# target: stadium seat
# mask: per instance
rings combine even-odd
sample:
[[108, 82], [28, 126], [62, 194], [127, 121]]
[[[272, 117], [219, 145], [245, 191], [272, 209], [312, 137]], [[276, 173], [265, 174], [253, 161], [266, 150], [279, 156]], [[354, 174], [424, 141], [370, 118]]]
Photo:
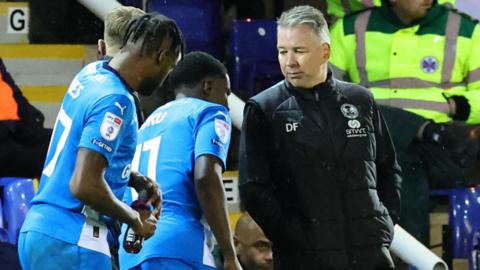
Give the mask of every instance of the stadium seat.
[[[1, 196], [0, 197], [0, 229], [3, 228], [4, 228], [3, 214], [3, 210]], [[0, 189], [1, 191], [1, 187]]]
[[476, 232], [480, 230], [480, 187], [473, 187], [469, 188], [461, 188], [438, 190], [434, 190], [430, 193], [434, 196], [448, 196], [449, 200], [449, 223], [452, 229], [452, 254], [453, 258], [462, 258], [471, 260], [474, 236]]
[[474, 233], [480, 228], [480, 187], [475, 188], [455, 189], [451, 189], [450, 200], [450, 224], [452, 225], [453, 247], [453, 258], [470, 258], [472, 254], [472, 242]]
[[220, 59], [222, 53], [221, 30], [221, 15], [220, 2], [217, 0], [152, 0], [147, 2], [147, 11], [156, 11], [170, 18], [174, 19], [182, 32], [186, 42], [186, 51], [203, 51], [209, 53]]
[[0, 185], [3, 189], [2, 199], [3, 201], [3, 209], [4, 223], [8, 236], [7, 238], [9, 243], [16, 244], [18, 238], [18, 234], [30, 206], [30, 202], [34, 195], [34, 185], [32, 179], [18, 178], [0, 178]]
[[276, 22], [273, 20], [256, 20], [246, 19], [244, 20], [237, 20], [232, 23], [231, 46], [231, 56], [233, 59], [233, 68], [231, 76], [233, 90], [237, 90], [245, 91], [249, 97], [257, 93], [262, 89], [269, 87], [283, 78], [278, 62], [276, 44]]
[[2, 202], [0, 199], [0, 242], [7, 242], [8, 240], [8, 234], [4, 227], [3, 216], [3, 211]]

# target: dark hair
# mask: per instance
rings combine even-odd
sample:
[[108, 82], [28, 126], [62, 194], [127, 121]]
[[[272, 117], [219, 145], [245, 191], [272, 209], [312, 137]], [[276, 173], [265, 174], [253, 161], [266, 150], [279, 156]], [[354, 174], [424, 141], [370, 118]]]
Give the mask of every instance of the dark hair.
[[170, 38], [172, 42], [170, 48], [176, 52], [180, 52], [183, 58], [183, 52], [184, 44], [182, 34], [175, 22], [169, 18], [156, 12], [150, 12], [132, 21], [129, 25], [125, 34], [122, 47], [123, 47], [129, 43], [133, 43], [142, 42], [141, 49], [142, 54], [145, 53], [150, 54], [156, 51], [161, 45], [165, 38]]
[[218, 77], [224, 77], [227, 73], [225, 66], [219, 61], [212, 56], [206, 53], [198, 51], [187, 53], [185, 56], [170, 73], [168, 78], [169, 88], [174, 92], [179, 86], [184, 85], [192, 87], [203, 80], [205, 78], [209, 76]]

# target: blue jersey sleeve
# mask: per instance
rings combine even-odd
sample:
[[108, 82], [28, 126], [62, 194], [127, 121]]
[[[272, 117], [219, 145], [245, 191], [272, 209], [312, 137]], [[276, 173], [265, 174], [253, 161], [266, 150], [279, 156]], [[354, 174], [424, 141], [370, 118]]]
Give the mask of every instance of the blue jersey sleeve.
[[108, 163], [110, 164], [112, 158], [118, 147], [125, 132], [129, 132], [128, 127], [135, 116], [134, 114], [135, 110], [133, 102], [126, 96], [122, 95], [109, 95], [102, 98], [94, 104], [85, 117], [85, 122], [80, 140], [79, 147], [83, 147], [88, 148], [104, 156]]
[[202, 155], [209, 154], [213, 155], [219, 158], [222, 162], [224, 169], [226, 168], [226, 160], [231, 137], [231, 121], [228, 113], [225, 108], [218, 106], [209, 107], [201, 112], [198, 116], [198, 122], [195, 135], [195, 159]]

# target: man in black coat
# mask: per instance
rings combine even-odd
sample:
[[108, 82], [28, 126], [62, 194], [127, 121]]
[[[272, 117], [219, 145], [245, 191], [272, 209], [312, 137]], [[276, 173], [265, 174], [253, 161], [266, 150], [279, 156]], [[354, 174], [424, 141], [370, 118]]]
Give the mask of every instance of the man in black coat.
[[393, 263], [388, 249], [393, 238], [393, 226], [398, 220], [400, 209], [400, 168], [396, 160], [395, 151], [386, 124], [369, 91], [361, 86], [335, 80], [327, 67], [330, 54], [328, 27], [321, 12], [309, 6], [299, 6], [283, 13], [278, 22], [277, 48], [279, 61], [285, 80], [260, 93], [247, 102], [240, 144], [240, 195], [244, 206], [272, 242], [275, 269], [356, 269], [360, 270], [379, 269], [393, 269]]
[[44, 115], [27, 100], [8, 72], [1, 58], [0, 59], [0, 101], [2, 104], [0, 106], [0, 177], [13, 177], [40, 178], [52, 131], [52, 129], [44, 128]]

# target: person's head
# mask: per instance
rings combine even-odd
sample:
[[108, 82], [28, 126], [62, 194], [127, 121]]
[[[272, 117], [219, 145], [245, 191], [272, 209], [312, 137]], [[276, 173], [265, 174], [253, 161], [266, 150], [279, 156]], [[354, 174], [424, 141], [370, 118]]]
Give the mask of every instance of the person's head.
[[229, 76], [225, 67], [223, 64], [212, 56], [206, 53], [197, 51], [186, 54], [183, 60], [179, 62], [170, 74], [168, 81], [170, 89], [174, 91], [177, 97], [187, 96], [202, 99], [214, 103], [221, 104], [228, 108], [227, 96], [231, 93]]
[[150, 95], [155, 89], [161, 85], [168, 74], [183, 56], [183, 39], [180, 31], [174, 21], [158, 13], [155, 12], [144, 15], [131, 21], [124, 36], [123, 43], [119, 51], [110, 62], [111, 65], [123, 70], [123, 77], [127, 78], [127, 83], [135, 90], [144, 95]]
[[235, 246], [238, 258], [245, 270], [273, 270], [272, 244], [267, 238], [262, 230], [248, 213], [244, 213], [239, 219], [236, 225], [234, 238]]
[[310, 6], [303, 5], [295, 7], [283, 13], [277, 22], [277, 45], [279, 62], [282, 72], [285, 77], [293, 86], [309, 88], [314, 86], [326, 80], [327, 74], [327, 67], [330, 56], [330, 40], [327, 22], [321, 12], [317, 9]]
[[129, 23], [133, 20], [144, 15], [146, 13], [142, 10], [134, 7], [126, 6], [120, 6], [115, 8], [106, 15], [104, 19], [104, 34], [103, 39], [99, 39], [97, 47], [98, 51], [97, 59], [101, 59], [105, 56], [112, 57], [118, 52], [123, 43], [123, 39], [128, 27]]
[[414, 21], [422, 18], [426, 16], [428, 11], [432, 6], [435, 0], [388, 0], [393, 10], [396, 14], [404, 23], [409, 24]]

